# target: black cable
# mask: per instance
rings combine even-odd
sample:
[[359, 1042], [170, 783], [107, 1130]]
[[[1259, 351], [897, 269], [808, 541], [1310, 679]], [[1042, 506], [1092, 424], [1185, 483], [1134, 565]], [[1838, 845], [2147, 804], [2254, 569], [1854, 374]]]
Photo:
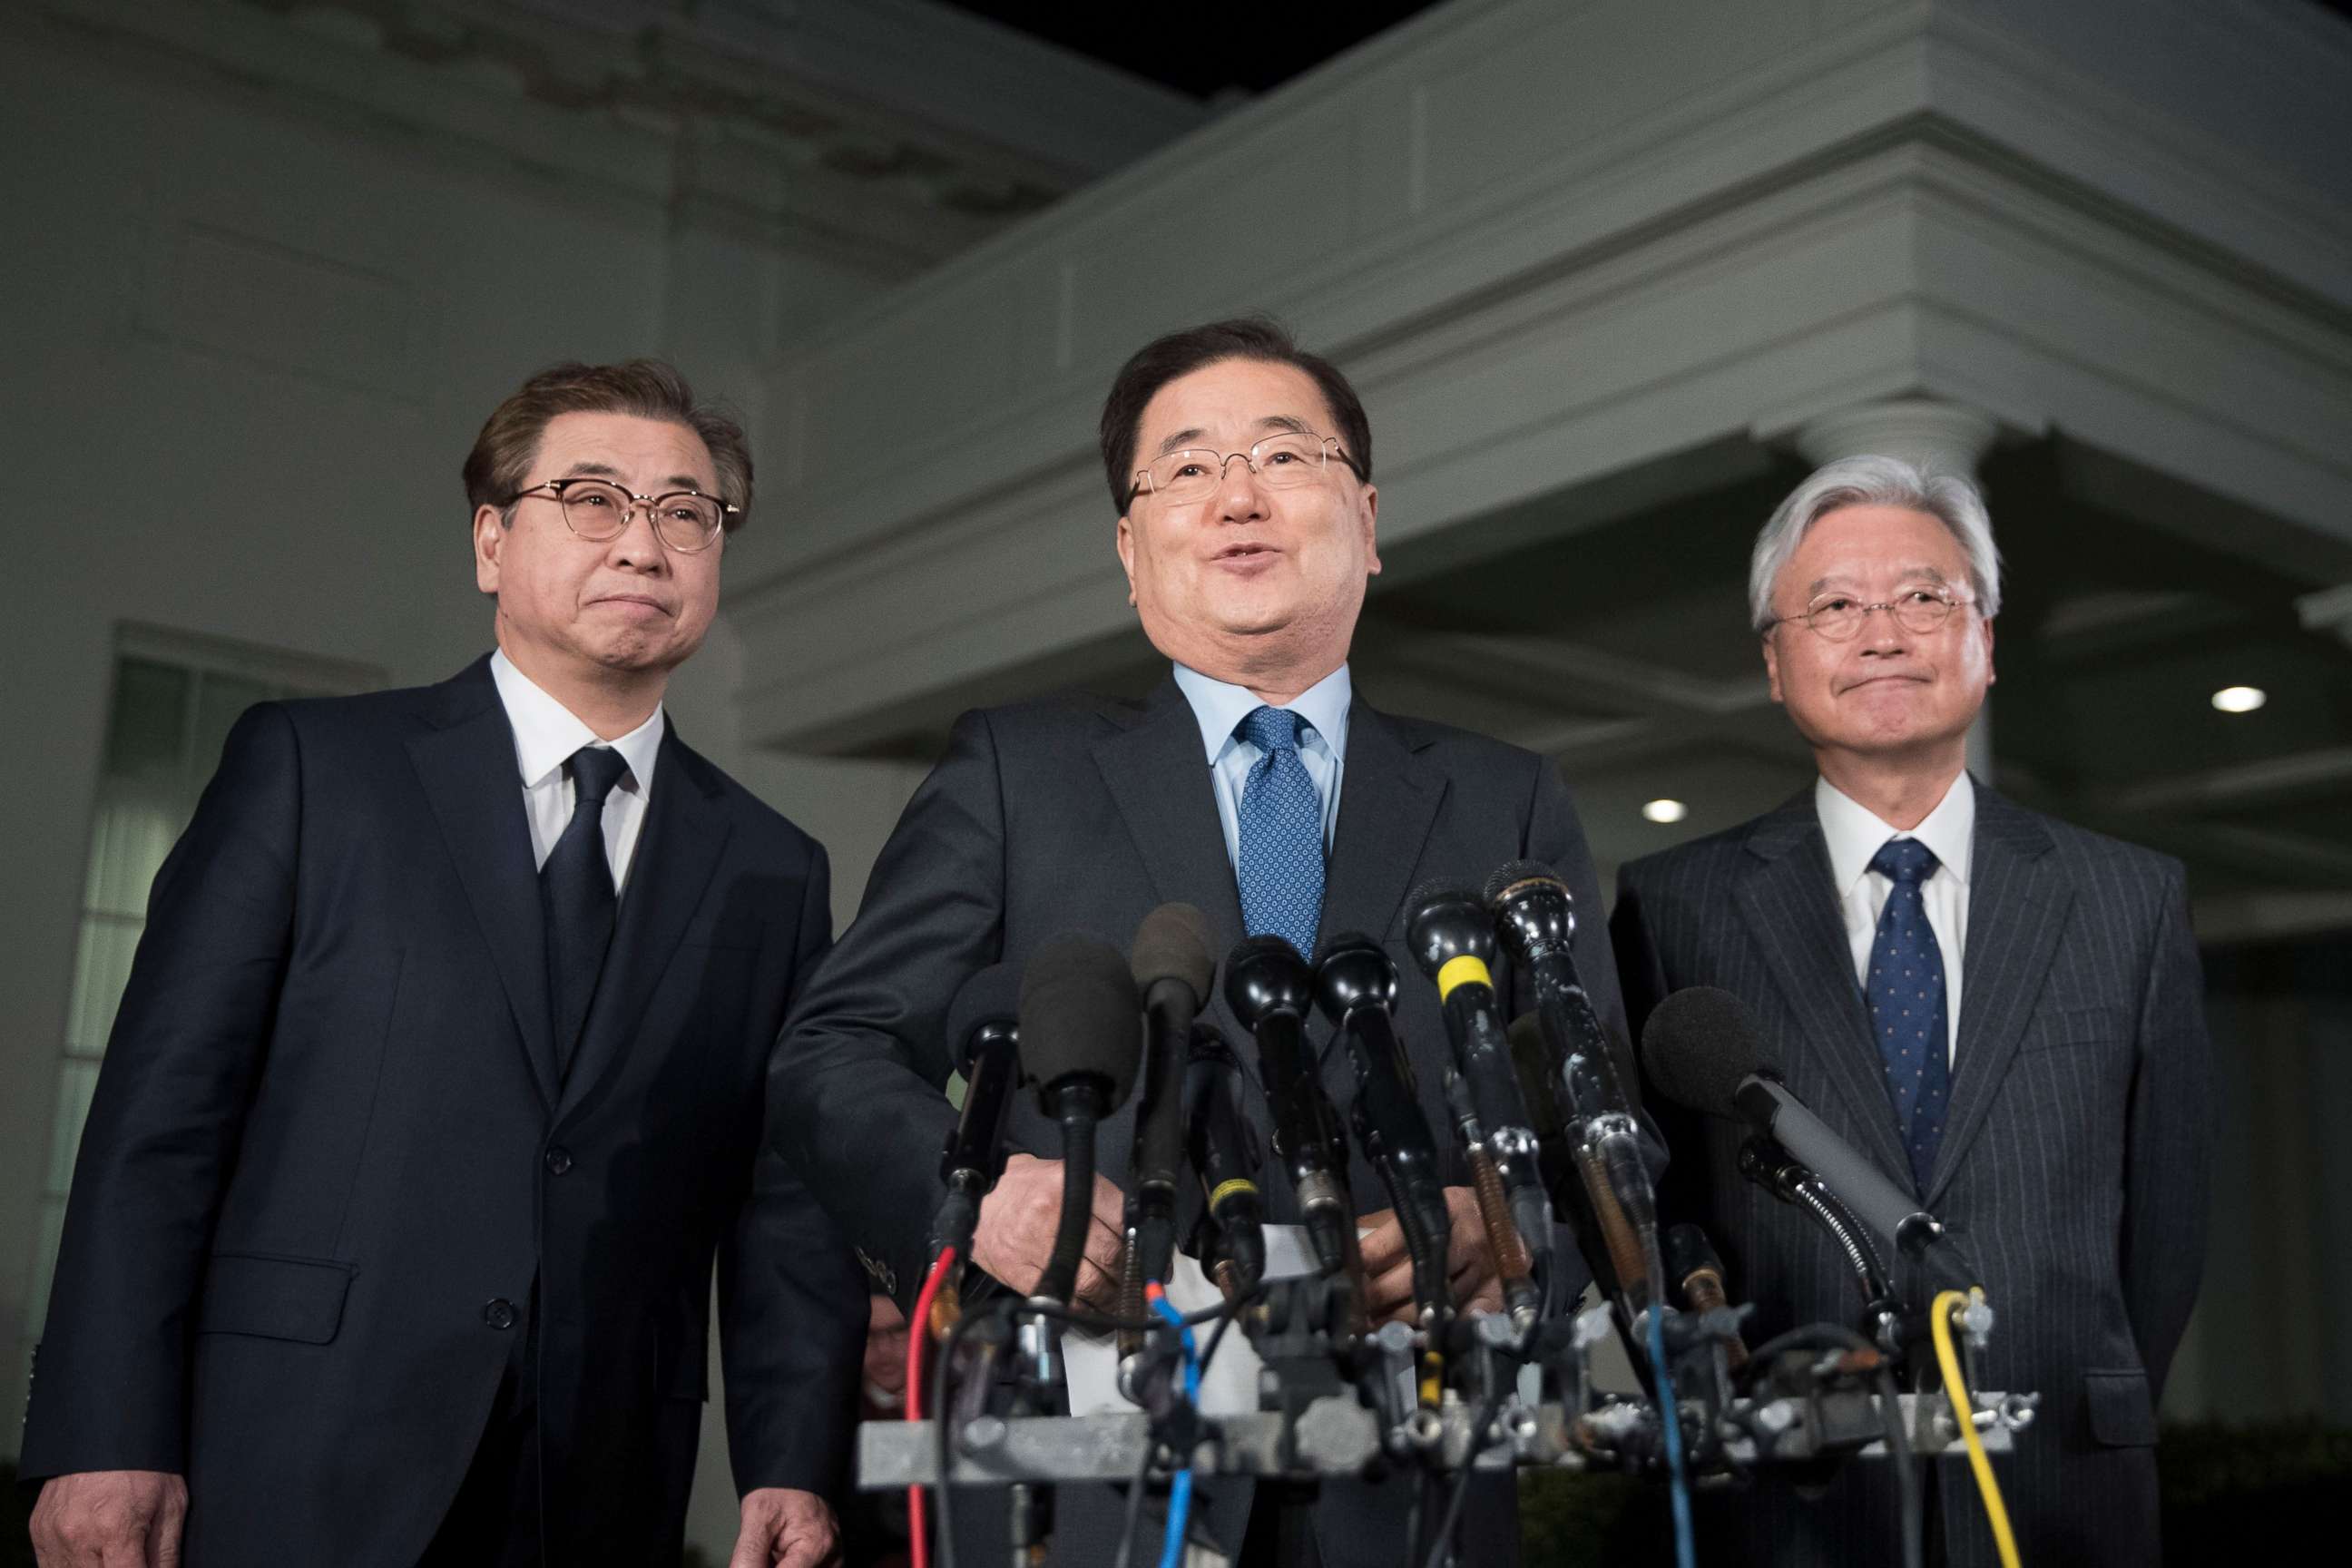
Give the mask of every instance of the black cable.
[[1891, 1369], [1878, 1348], [1860, 1333], [1833, 1324], [1811, 1324], [1793, 1329], [1765, 1342], [1751, 1352], [1751, 1366], [1761, 1369], [1783, 1351], [1807, 1349], [1860, 1351], [1878, 1358], [1874, 1377], [1889, 1451], [1889, 1461], [1895, 1468], [1902, 1524], [1905, 1568], [1922, 1568], [1924, 1550], [1924, 1514], [1919, 1477], [1905, 1427], [1899, 1395]]
[[1924, 1517], [1921, 1482], [1905, 1426], [1897, 1386], [1890, 1368], [1882, 1361], [1876, 1378], [1884, 1408], [1891, 1463], [1896, 1468], [1905, 1568], [1924, 1568]]
[[949, 1384], [952, 1373], [954, 1352], [971, 1325], [991, 1317], [1008, 1316], [1021, 1304], [1010, 1296], [990, 1302], [979, 1310], [962, 1312], [943, 1338], [937, 1352], [938, 1363], [930, 1384], [936, 1389], [937, 1408], [933, 1415], [936, 1463], [936, 1494], [940, 1568], [955, 1568], [954, 1533], [951, 1518], [951, 1458], [949, 1428], [951, 1405]]
[[1141, 1519], [1142, 1504], [1149, 1480], [1152, 1459], [1158, 1444], [1147, 1430], [1141, 1461], [1131, 1483], [1119, 1546], [1113, 1568], [1129, 1568], [1132, 1548]]
[[[955, 1568], [950, 1480], [951, 1462], [949, 1414], [953, 1405], [949, 1392], [954, 1352], [971, 1325], [990, 1317], [1011, 1317], [1024, 1313], [1098, 1331], [1152, 1331], [1171, 1327], [1164, 1319], [1133, 1321], [1088, 1313], [1075, 1309], [1039, 1305], [1006, 1294], [959, 1316], [936, 1351], [937, 1365], [929, 1384], [937, 1400], [933, 1419], [936, 1458], [937, 1529], [941, 1568]], [[1230, 1324], [1276, 1281], [1262, 1280], [1244, 1296], [1184, 1316], [1187, 1327], [1222, 1320], [1208, 1346], [1211, 1356]], [[1140, 1486], [1130, 1500], [1129, 1532], [1131, 1537], [1139, 1506], [1133, 1500], [1142, 1494]], [[1147, 1442], [1144, 1463], [1147, 1474], [1153, 1447]]]
[[1486, 1430], [1498, 1416], [1505, 1396], [1502, 1389], [1496, 1389], [1484, 1399], [1474, 1415], [1463, 1467], [1454, 1484], [1427, 1562], [1427, 1568], [1444, 1568], [1451, 1542], [1475, 1472], [1475, 1462], [1484, 1447]]

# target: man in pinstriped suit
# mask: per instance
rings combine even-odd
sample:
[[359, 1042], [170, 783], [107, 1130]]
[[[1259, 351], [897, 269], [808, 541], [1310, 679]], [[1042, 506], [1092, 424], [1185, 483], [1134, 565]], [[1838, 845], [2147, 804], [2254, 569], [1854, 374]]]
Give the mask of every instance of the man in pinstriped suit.
[[[1768, 1053], [1805, 1103], [1964, 1237], [1999, 1318], [1979, 1376], [1987, 1388], [2041, 1392], [2041, 1417], [1996, 1468], [2025, 1562], [2144, 1565], [2159, 1560], [2154, 1410], [2201, 1276], [2213, 1113], [2200, 977], [2178, 861], [2023, 810], [1969, 776], [1964, 739], [1990, 684], [2000, 567], [1982, 503], [1968, 482], [1872, 456], [1829, 464], [1798, 487], [1761, 531], [1751, 563], [1750, 602], [1772, 694], [1815, 750], [1814, 786], [1756, 821], [1626, 865], [1612, 928], [1634, 1026], [1668, 991], [1699, 984], [1729, 989], [1752, 1008]], [[1720, 1118], [1667, 1121], [1675, 1156], [1666, 1202], [1705, 1223], [1727, 1260], [1734, 1299], [1755, 1303], [1754, 1337], [1810, 1321], [1853, 1321], [1860, 1301], [1846, 1267], [1808, 1220], [1738, 1174], [1742, 1128]], [[1896, 1498], [1883, 1463], [1850, 1463], [1816, 1501], [1771, 1482], [1718, 1504], [1709, 1525], [1740, 1561], [1781, 1563], [1879, 1563], [1895, 1559]], [[1946, 1467], [1930, 1488], [1928, 1560], [1977, 1565], [1996, 1561], [1983, 1509], [1963, 1473]]]

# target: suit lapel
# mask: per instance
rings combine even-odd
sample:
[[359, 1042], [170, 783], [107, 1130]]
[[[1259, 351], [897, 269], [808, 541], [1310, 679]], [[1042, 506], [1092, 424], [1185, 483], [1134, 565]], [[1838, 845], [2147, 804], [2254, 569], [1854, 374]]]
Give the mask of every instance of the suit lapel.
[[1198, 720], [1171, 678], [1156, 689], [1139, 720], [1129, 728], [1094, 745], [1095, 762], [1131, 835], [1160, 900], [1191, 902], [1209, 917], [1217, 935], [1221, 955], [1240, 939], [1243, 930], [1235, 874], [1227, 855]]
[[1926, 1200], [1932, 1207], [1984, 1123], [2031, 1017], [2065, 924], [2074, 891], [2047, 858], [2053, 842], [2032, 815], [1979, 785], [1977, 805], [1950, 1116], [1941, 1139]]
[[1447, 788], [1447, 780], [1412, 751], [1391, 720], [1358, 699], [1350, 707], [1347, 752], [1334, 843], [1328, 863], [1318, 942], [1346, 931], [1360, 931], [1381, 940], [1402, 916], [1402, 905]]
[[[1448, 781], [1412, 752], [1390, 719], [1359, 699], [1351, 704], [1338, 821], [1328, 867], [1318, 944], [1344, 931], [1360, 931], [1381, 941], [1403, 916], [1402, 904], [1417, 871], [1422, 853], [1444, 796]], [[1333, 1029], [1325, 1032], [1319, 1058], [1328, 1066], [1341, 1037]]]
[[704, 897], [732, 827], [719, 804], [720, 787], [706, 762], [681, 743], [673, 726], [665, 735], [656, 783], [633, 857], [613, 937], [573, 1061], [559, 1099], [558, 1120], [571, 1112], [612, 1069], [633, 1037], [657, 984], [668, 967], [684, 931]]
[[1799, 1021], [1802, 1047], [1819, 1062], [1864, 1129], [1866, 1152], [1907, 1188], [1913, 1181], [1852, 963], [1848, 937], [1838, 909], [1826, 847], [1809, 789], [1759, 822], [1746, 843], [1757, 861], [1740, 880], [1736, 895], [1745, 920], [1776, 982]]
[[408, 751], [505, 991], [534, 1078], [546, 1105], [557, 1103], [558, 1079], [549, 1008], [543, 915], [511, 730], [484, 659], [437, 689], [443, 700], [425, 716], [436, 727], [409, 740]]

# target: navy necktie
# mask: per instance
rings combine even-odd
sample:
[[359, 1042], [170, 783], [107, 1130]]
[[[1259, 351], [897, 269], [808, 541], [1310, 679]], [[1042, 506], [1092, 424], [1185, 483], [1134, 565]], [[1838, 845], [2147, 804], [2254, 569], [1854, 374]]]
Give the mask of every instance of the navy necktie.
[[1888, 839], [1873, 858], [1869, 866], [1893, 883], [1876, 927], [1865, 990], [1874, 1036], [1883, 1058], [1895, 1115], [1920, 1196], [1925, 1197], [1948, 1107], [1948, 1036], [1945, 971], [1940, 948], [1926, 913], [1921, 886], [1939, 866], [1932, 851], [1915, 838]]
[[1320, 916], [1325, 878], [1321, 798], [1297, 752], [1304, 721], [1292, 710], [1260, 705], [1242, 720], [1235, 731], [1262, 752], [1247, 772], [1238, 809], [1237, 880], [1247, 934], [1274, 934], [1286, 939], [1302, 955], [1312, 959]]
[[617, 900], [601, 821], [607, 796], [629, 769], [618, 751], [590, 745], [578, 750], [565, 764], [573, 783], [575, 801], [572, 815], [540, 872], [546, 926], [551, 1010], [559, 1073], [567, 1071], [599, 980], [614, 928]]

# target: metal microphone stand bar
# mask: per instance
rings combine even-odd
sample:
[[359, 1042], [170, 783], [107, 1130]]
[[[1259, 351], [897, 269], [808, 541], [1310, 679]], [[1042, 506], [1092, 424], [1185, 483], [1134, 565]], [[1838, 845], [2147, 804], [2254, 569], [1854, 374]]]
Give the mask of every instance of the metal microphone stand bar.
[[[955, 1445], [951, 1480], [960, 1487], [1129, 1480], [1143, 1468], [1150, 1419], [1139, 1411], [1076, 1416], [979, 1416], [966, 1423]], [[1303, 1481], [1359, 1476], [1383, 1453], [1380, 1417], [1349, 1393], [1316, 1397], [1292, 1420], [1278, 1410], [1204, 1418], [1194, 1466], [1203, 1475], [1274, 1477]], [[1724, 1457], [1741, 1467], [1800, 1462], [1832, 1455], [1874, 1459], [1885, 1458], [1885, 1420], [1876, 1394], [1835, 1389], [1805, 1395], [1734, 1400], [1718, 1421]], [[1508, 1440], [1492, 1439], [1474, 1462], [1478, 1468], [1612, 1468], [1605, 1446], [1613, 1429], [1656, 1423], [1655, 1408], [1640, 1400], [1604, 1405], [1578, 1420], [1587, 1435], [1603, 1446], [1599, 1452], [1575, 1438], [1566, 1407], [1549, 1401], [1507, 1411], [1500, 1426]], [[932, 1422], [867, 1422], [859, 1427], [857, 1487], [864, 1491], [937, 1485], [937, 1444]], [[1943, 1394], [1898, 1394], [1913, 1452], [1920, 1458], [1965, 1456], [1961, 1437]], [[2033, 1419], [2032, 1396], [1978, 1391], [1972, 1421], [1990, 1453], [2012, 1452], [2011, 1435]], [[1430, 1458], [1458, 1470], [1470, 1447], [1471, 1408], [1450, 1396], [1439, 1415], [1444, 1429]]]

